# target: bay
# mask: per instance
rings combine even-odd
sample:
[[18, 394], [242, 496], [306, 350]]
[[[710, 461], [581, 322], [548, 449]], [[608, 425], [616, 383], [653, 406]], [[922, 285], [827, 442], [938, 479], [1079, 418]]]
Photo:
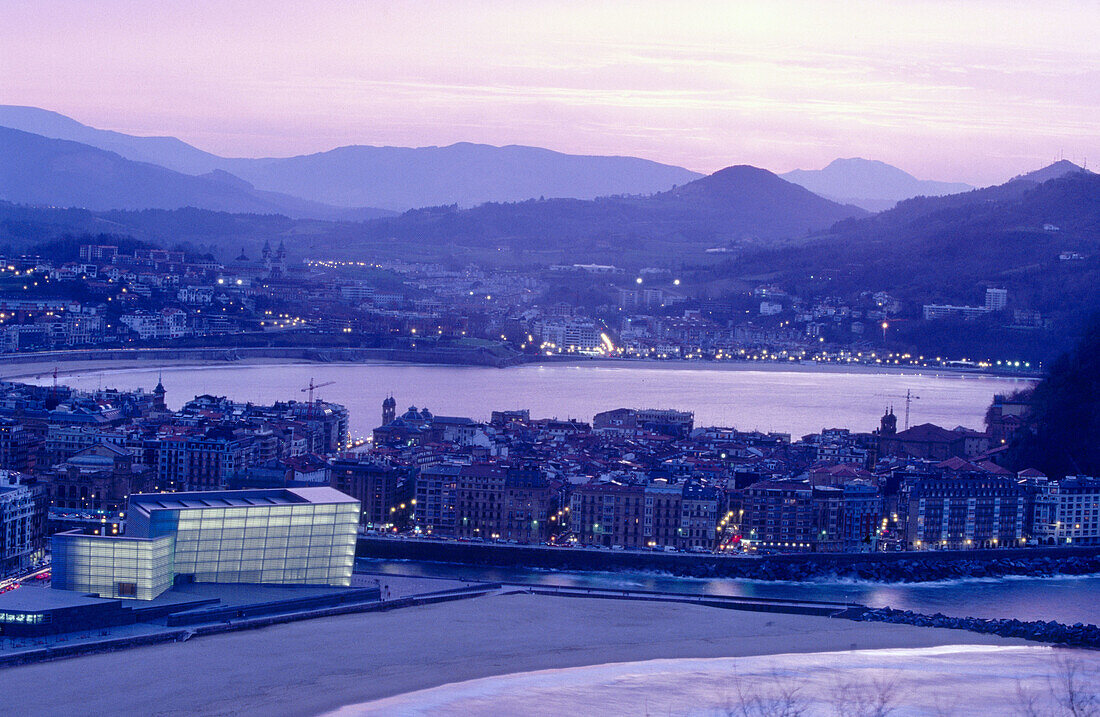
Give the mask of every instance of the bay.
[[[304, 363], [230, 364], [111, 367], [61, 371], [59, 381], [83, 389], [106, 387], [150, 390], [162, 378], [170, 407], [177, 408], [195, 395], [206, 393], [259, 403], [308, 398], [304, 389], [312, 379], [316, 384], [334, 382], [315, 391], [318, 398], [344, 404], [349, 410], [353, 435], [365, 436], [381, 422], [381, 403], [389, 395], [396, 397], [399, 413], [409, 406], [426, 407], [437, 415], [457, 415], [487, 421], [492, 410], [529, 408], [533, 418], [575, 418], [589, 422], [595, 413], [619, 407], [669, 408], [694, 412], [696, 426], [713, 425], [789, 433], [795, 438], [835, 426], [863, 432], [874, 429], [886, 407], [892, 405], [903, 429], [906, 392], [912, 392], [910, 425], [929, 422], [949, 428], [961, 425], [981, 430], [986, 409], [996, 393], [1007, 393], [1031, 385], [1028, 379], [930, 371], [840, 370], [810, 366], [658, 363], [628, 364], [595, 361], [497, 368], [466, 366], [379, 363], [336, 364]], [[51, 372], [45, 371], [20, 379], [45, 385], [53, 380]], [[25, 367], [5, 367], [7, 376], [30, 373]]]

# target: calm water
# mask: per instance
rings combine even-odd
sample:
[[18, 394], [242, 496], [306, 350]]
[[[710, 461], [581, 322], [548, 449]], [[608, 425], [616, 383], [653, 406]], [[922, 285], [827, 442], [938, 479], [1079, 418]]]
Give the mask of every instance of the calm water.
[[[900, 423], [904, 422], [904, 395], [908, 389], [920, 398], [913, 401], [911, 424], [930, 422], [949, 427], [959, 425], [980, 428], [993, 394], [1007, 392], [1030, 385], [1027, 380], [973, 375], [863, 371], [843, 372], [809, 367], [798, 369], [700, 365], [685, 367], [669, 365], [625, 366], [602, 363], [530, 365], [505, 369], [377, 363], [373, 364], [289, 364], [245, 365], [221, 364], [199, 367], [167, 367], [162, 370], [169, 405], [176, 408], [196, 394], [227, 395], [237, 400], [268, 403], [307, 396], [301, 390], [312, 378], [317, 383], [336, 382], [317, 391], [317, 397], [345, 404], [350, 410], [353, 435], [368, 435], [380, 422], [380, 404], [389, 394], [397, 397], [399, 413], [407, 406], [428, 407], [433, 413], [487, 420], [493, 409], [529, 408], [533, 417], [577, 418], [588, 421], [595, 413], [617, 407], [666, 408], [694, 411], [696, 424], [787, 432], [796, 437], [832, 426], [867, 432], [876, 427], [885, 406], [893, 403]], [[161, 371], [152, 364], [148, 368], [95, 370], [62, 375], [63, 382], [80, 388], [115, 387], [120, 389], [153, 388]], [[45, 384], [53, 380], [49, 375], [22, 379]], [[4, 367], [4, 376], [26, 371], [25, 367]]]
[[437, 563], [358, 559], [356, 571], [427, 577], [439, 577], [552, 586], [648, 590], [663, 592], [853, 602], [875, 607], [889, 607], [932, 614], [937, 612], [956, 617], [1011, 618], [1023, 620], [1054, 620], [1065, 623], [1100, 624], [1100, 576], [1040, 578], [974, 579], [921, 584], [891, 584], [864, 582], [772, 582], [716, 578], [710, 579], [680, 578], [666, 575], [642, 573], [574, 572], [496, 568]]

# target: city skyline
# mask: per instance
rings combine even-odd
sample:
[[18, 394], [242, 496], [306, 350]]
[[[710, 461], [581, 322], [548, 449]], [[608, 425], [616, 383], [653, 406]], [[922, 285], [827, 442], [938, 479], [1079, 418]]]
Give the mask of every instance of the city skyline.
[[460, 9], [439, 3], [387, 6], [364, 2], [323, 9], [286, 6], [267, 9], [244, 0], [201, 8], [175, 3], [145, 7], [119, 1], [84, 9], [48, 3], [9, 10], [0, 48], [3, 102], [55, 110], [93, 126], [142, 135], [171, 135], [220, 155], [279, 156], [317, 152], [348, 144], [427, 146], [466, 141], [497, 145], [526, 144], [572, 153], [634, 155], [706, 172], [742, 162], [778, 171], [819, 168], [837, 157], [862, 156], [895, 164], [919, 177], [990, 185], [1063, 156], [1080, 164], [1097, 152], [1100, 54], [1087, 37], [1097, 11], [1061, 2], [1038, 8], [1019, 3], [852, 5], [823, 14], [817, 6], [798, 3], [728, 7], [702, 3], [670, 9], [658, 4], [614, 4], [588, 9], [571, 2], [526, 7], [494, 1]]

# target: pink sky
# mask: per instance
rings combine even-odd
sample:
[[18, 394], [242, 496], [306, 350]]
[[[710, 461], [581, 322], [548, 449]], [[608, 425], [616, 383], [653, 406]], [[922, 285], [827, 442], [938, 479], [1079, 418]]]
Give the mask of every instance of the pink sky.
[[989, 184], [1064, 157], [1100, 161], [1100, 3], [995, 1], [911, 2], [560, 2], [552, 0], [466, 2], [189, 0], [67, 2], [0, 0], [0, 102], [49, 108], [96, 127], [138, 134], [172, 135], [217, 154], [245, 156], [305, 154], [345, 144], [442, 145], [458, 141], [536, 145], [574, 153], [635, 155], [705, 171], [743, 162], [772, 169], [817, 168], [837, 157], [860, 156], [888, 161], [921, 177]]

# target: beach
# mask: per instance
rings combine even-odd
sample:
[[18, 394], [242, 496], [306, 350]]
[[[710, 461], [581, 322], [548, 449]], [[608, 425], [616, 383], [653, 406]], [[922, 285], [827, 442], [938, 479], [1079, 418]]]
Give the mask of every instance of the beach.
[[999, 646], [1035, 644], [955, 630], [853, 622], [841, 619], [727, 610], [690, 605], [511, 594], [377, 613], [326, 618], [161, 645], [0, 670], [0, 693], [9, 712], [22, 715], [90, 714], [227, 715], [315, 715], [366, 702], [454, 683], [508, 674], [646, 660], [730, 657], [969, 644]]

